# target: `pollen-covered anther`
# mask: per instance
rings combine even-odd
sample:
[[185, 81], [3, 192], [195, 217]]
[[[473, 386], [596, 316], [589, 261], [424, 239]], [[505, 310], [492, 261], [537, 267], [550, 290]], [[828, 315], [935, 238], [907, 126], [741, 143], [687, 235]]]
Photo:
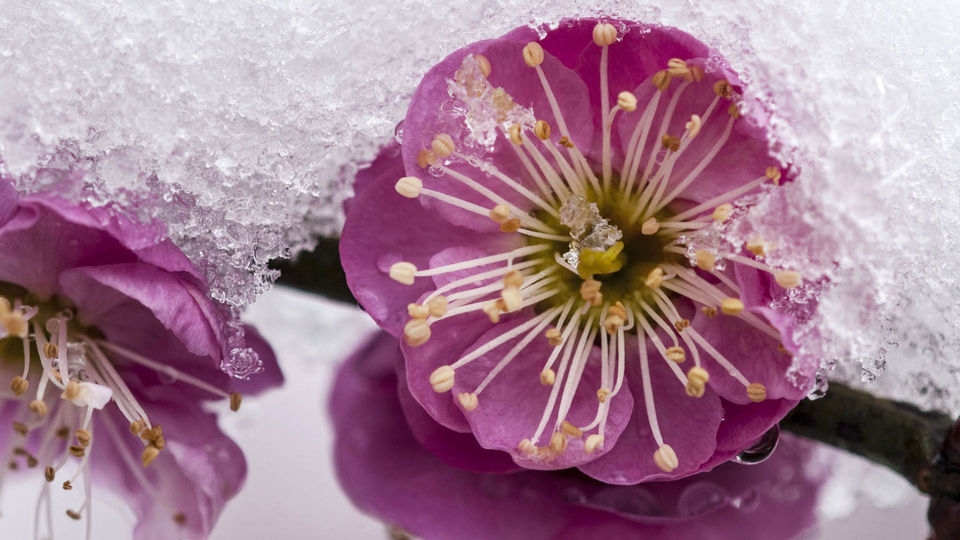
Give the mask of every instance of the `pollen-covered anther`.
[[599, 403], [605, 403], [611, 394], [611, 390], [606, 388], [599, 388], [596, 393]]
[[429, 382], [435, 393], [443, 393], [449, 391], [453, 387], [455, 380], [455, 371], [450, 365], [443, 365], [434, 370], [429, 377]]
[[516, 270], [510, 270], [504, 275], [503, 282], [505, 287], [520, 287], [523, 283], [523, 275], [520, 271]]
[[131, 423], [129, 428], [131, 433], [135, 435], [140, 435], [145, 431], [146, 427], [145, 421], [141, 419], [137, 419]]
[[43, 353], [46, 358], [50, 360], [55, 359], [58, 355], [58, 347], [53, 343], [48, 341], [44, 345], [43, 349]]
[[662, 444], [655, 452], [653, 456], [654, 462], [658, 468], [667, 473], [674, 471], [679, 465], [679, 460], [673, 448], [668, 444]]
[[673, 58], [668, 61], [668, 66], [667, 71], [671, 76], [675, 76], [679, 77], [683, 76], [688, 72], [689, 68], [687, 62], [681, 59], [677, 58]]
[[415, 275], [417, 271], [417, 267], [411, 263], [407, 262], [399, 262], [392, 264], [389, 270], [389, 275], [391, 279], [405, 285], [412, 285], [415, 279]]
[[749, 399], [754, 402], [760, 402], [764, 401], [767, 397], [767, 393], [765, 385], [761, 383], [752, 383], [746, 387], [746, 392]]
[[544, 334], [550, 345], [555, 346], [562, 345], [563, 341], [561, 332], [556, 328], [549, 328]]
[[512, 312], [518, 310], [522, 306], [523, 298], [518, 287], [513, 286], [509, 286], [502, 289], [500, 299], [502, 302], [506, 312]]
[[85, 448], [81, 446], [77, 445], [71, 445], [68, 449], [70, 454], [75, 457], [80, 458], [84, 457], [85, 453]]
[[236, 412], [239, 410], [242, 404], [242, 395], [237, 392], [231, 392], [229, 395], [229, 404], [231, 411]]
[[415, 347], [422, 345], [428, 341], [431, 336], [431, 331], [428, 323], [425, 319], [415, 318], [410, 320], [405, 324], [403, 332], [405, 342], [408, 346]]
[[739, 298], [730, 297], [722, 299], [720, 306], [721, 312], [728, 315], [737, 315], [743, 312], [745, 306]]
[[473, 57], [476, 62], [479, 69], [484, 77], [488, 77], [491, 73], [492, 69], [489, 59], [485, 56], [481, 54], [474, 54]]
[[722, 79], [713, 84], [713, 89], [714, 93], [719, 97], [724, 98], [729, 98], [732, 93], [732, 87], [728, 81]]
[[29, 328], [29, 324], [23, 317], [22, 313], [15, 311], [9, 313], [2, 317], [0, 317], [0, 324], [2, 324], [7, 335], [14, 336], [22, 338], [26, 338]]
[[645, 279], [644, 285], [649, 288], [656, 289], [660, 287], [663, 283], [664, 271], [659, 267], [654, 267], [650, 272]]
[[800, 272], [792, 270], [781, 270], [774, 273], [775, 280], [780, 286], [789, 289], [797, 288], [802, 282], [802, 275]]
[[623, 91], [618, 94], [617, 101], [617, 107], [626, 112], [632, 112], [636, 110], [638, 101], [635, 95], [631, 92]]
[[499, 323], [501, 314], [506, 311], [506, 307], [502, 299], [498, 298], [497, 300], [489, 302], [481, 309], [487, 314], [490, 321], [495, 324]]
[[702, 306], [701, 311], [706, 317], [711, 318], [716, 316], [718, 312], [716, 308], [712, 306]]
[[740, 107], [738, 103], [731, 103], [727, 111], [729, 115], [735, 119], [740, 118], [741, 114]]
[[398, 180], [395, 186], [395, 190], [401, 195], [409, 199], [417, 198], [421, 193], [423, 186], [422, 182], [418, 177], [406, 176]]
[[668, 70], [662, 70], [654, 74], [652, 78], [652, 82], [656, 88], [660, 91], [665, 91], [669, 87], [672, 77]]
[[451, 136], [442, 132], [441, 134], [436, 135], [431, 144], [431, 149], [435, 152], [438, 157], [444, 158], [448, 157], [456, 150], [456, 146]]
[[528, 67], [534, 68], [542, 64], [544, 60], [544, 52], [539, 43], [534, 42], [530, 42], [524, 46], [522, 53], [524, 61]]
[[608, 46], [616, 42], [617, 38], [617, 31], [613, 24], [601, 22], [594, 27], [592, 35], [594, 43], [598, 46]]
[[775, 166], [771, 166], [766, 168], [765, 174], [774, 184], [779, 185], [781, 180], [782, 176], [781, 172], [779, 168]]
[[431, 299], [426, 305], [431, 316], [436, 317], [441, 317], [446, 314], [449, 302], [446, 296], [441, 295]]
[[602, 447], [603, 441], [603, 436], [598, 434], [591, 434], [585, 439], [584, 444], [584, 453], [591, 454], [599, 448]]
[[615, 335], [618, 329], [622, 327], [625, 324], [627, 316], [625, 309], [620, 301], [615, 304], [616, 305], [610, 307], [607, 313], [607, 316], [604, 321], [604, 326], [609, 335]]
[[408, 303], [407, 309], [409, 316], [413, 319], [426, 319], [430, 314], [429, 308], [425, 305], [414, 303]]
[[144, 449], [141, 455], [141, 463], [143, 467], [147, 467], [158, 457], [161, 450], [152, 445], [147, 445]]
[[540, 383], [544, 386], [552, 386], [554, 383], [556, 378], [556, 374], [554, 370], [549, 368], [542, 370], [539, 377]]
[[84, 429], [77, 429], [74, 433], [76, 439], [80, 446], [85, 448], [89, 446], [92, 440], [92, 434], [88, 430]]
[[29, 387], [29, 382], [21, 376], [15, 376], [10, 382], [10, 388], [14, 395], [18, 397], [25, 393]]
[[542, 120], [538, 120], [534, 126], [534, 132], [537, 137], [542, 140], [546, 140], [550, 138], [551, 132], [551, 128], [548, 122]]
[[478, 405], [478, 396], [474, 393], [457, 393], [457, 399], [463, 409], [467, 411], [472, 411], [476, 409]]
[[562, 146], [566, 148], [570, 148], [571, 149], [575, 147], [574, 143], [570, 140], [570, 138], [566, 136], [562, 136], [558, 141], [558, 143]]
[[694, 257], [697, 267], [705, 271], [711, 271], [714, 269], [716, 261], [716, 256], [709, 251], [700, 249], [695, 251]]
[[557, 454], [562, 454], [566, 450], [568, 442], [567, 438], [564, 433], [557, 431], [552, 434], [549, 444], [549, 449], [552, 453]]
[[687, 371], [687, 378], [686, 393], [691, 397], [700, 398], [704, 395], [706, 384], [709, 380], [709, 375], [707, 371], [701, 367], [696, 366]]
[[71, 401], [75, 399], [79, 396], [80, 392], [80, 386], [78, 382], [74, 380], [70, 380], [66, 385], [60, 397], [66, 400]]
[[155, 425], [148, 429], [147, 429], [140, 433], [140, 438], [147, 442], [151, 443], [159, 438], [163, 435], [163, 431], [161, 425]]
[[749, 240], [745, 243], [745, 249], [753, 254], [754, 256], [761, 257], [766, 255], [766, 245], [764, 241], [761, 237], [756, 237]]
[[702, 125], [702, 121], [700, 115], [693, 114], [685, 125], [685, 128], [690, 138], [696, 137], [699, 133], [701, 129]]
[[661, 139], [661, 144], [663, 148], [671, 151], [675, 152], [679, 149], [680, 143], [680, 139], [677, 137], [668, 134], [664, 134]]
[[523, 140], [521, 132], [521, 128], [520, 124], [514, 124], [509, 127], [508, 133], [508, 137], [512, 143], [519, 146], [523, 144]]
[[56, 473], [55, 469], [51, 466], [46, 466], [44, 469], [44, 477], [47, 482], [53, 482], [55, 478], [55, 473]]
[[674, 322], [674, 326], [677, 332], [681, 332], [685, 329], [690, 326], [691, 322], [687, 319], [680, 319]]
[[593, 279], [588, 279], [583, 281], [580, 288], [580, 295], [583, 300], [588, 302], [593, 306], [598, 306], [602, 304], [603, 300], [603, 296], [600, 290], [602, 283]]
[[422, 168], [426, 168], [435, 164], [440, 158], [432, 148], [430, 149], [424, 149], [419, 152], [417, 158], [417, 164]]
[[528, 456], [531, 456], [537, 453], [538, 447], [529, 439], [522, 439], [518, 445], [518, 450], [522, 453]]
[[508, 205], [504, 204], [498, 204], [491, 209], [488, 215], [489, 215], [490, 219], [499, 224], [502, 224], [507, 221], [510, 217], [510, 209]]
[[68, 480], [63, 482], [61, 488], [65, 491], [69, 491], [73, 489], [72, 482]]
[[683, 348], [678, 346], [673, 346], [665, 349], [665, 354], [666, 358], [674, 362], [679, 364], [684, 362], [686, 358], [685, 352]]
[[30, 402], [28, 408], [38, 416], [44, 416], [47, 414], [48, 410], [47, 406], [44, 401], [40, 400], [34, 400]]
[[561, 423], [560, 430], [561, 432], [566, 435], [573, 438], [581, 438], [583, 434], [582, 430], [570, 422], [565, 420]]
[[501, 232], [508, 233], [515, 232], [520, 229], [521, 223], [519, 219], [515, 218], [510, 218], [501, 223], [499, 228]]
[[641, 228], [641, 234], [649, 236], [654, 234], [659, 231], [660, 227], [659, 221], [655, 217], [651, 217], [642, 223]]
[[726, 203], [720, 205], [715, 208], [712, 214], [713, 220], [717, 222], [724, 222], [729, 218], [733, 211], [733, 207], [730, 203]]

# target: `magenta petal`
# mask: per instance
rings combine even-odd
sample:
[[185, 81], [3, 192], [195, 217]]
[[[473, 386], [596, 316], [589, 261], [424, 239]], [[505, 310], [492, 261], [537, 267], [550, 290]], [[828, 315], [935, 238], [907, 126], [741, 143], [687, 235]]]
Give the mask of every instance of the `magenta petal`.
[[[598, 458], [614, 447], [634, 408], [634, 404], [626, 386], [615, 399], [611, 399], [610, 412], [606, 423], [605, 444], [590, 455], [583, 450], [584, 438], [568, 438], [566, 450], [558, 456], [529, 456], [517, 449], [521, 439], [531, 438], [540, 422], [552, 391], [557, 391], [556, 404], [559, 404], [568, 377], [558, 377], [554, 386], [544, 386], [540, 381], [540, 373], [554, 348], [539, 335], [520, 352], [479, 395], [479, 405], [475, 410], [464, 413], [480, 446], [509, 452], [517, 463], [526, 468], [549, 470], [574, 467]], [[576, 426], [586, 426], [594, 420], [598, 409], [597, 391], [600, 387], [600, 348], [592, 347], [565, 420]], [[512, 340], [458, 369], [452, 394], [473, 392], [485, 377], [519, 340]], [[511, 322], [498, 324], [477, 339], [476, 345], [487, 343], [526, 321], [516, 320]], [[535, 444], [542, 446], [549, 444], [556, 418], [556, 413], [551, 413], [544, 434]], [[471, 347], [468, 353], [477, 347]]]
[[[444, 224], [422, 209], [419, 201], [407, 199], [396, 193], [393, 182], [381, 181], [374, 182], [354, 199], [352, 210], [347, 216], [340, 246], [341, 262], [346, 273], [348, 285], [361, 306], [382, 326], [396, 336], [400, 335], [401, 328], [407, 319], [407, 304], [415, 301], [432, 287], [430, 279], [418, 279], [412, 286], [402, 286], [388, 276], [390, 265], [402, 261], [412, 262], [418, 268], [428, 268], [430, 259], [436, 253], [448, 247], [468, 245], [490, 246], [494, 250], [507, 239], [503, 236], [481, 236], [474, 232]], [[379, 291], [395, 288], [402, 294], [383, 295]]]
[[[116, 265], [79, 268], [63, 272], [60, 276], [61, 290], [75, 302], [84, 323], [97, 325], [110, 341], [133, 350], [155, 351], [155, 359], [169, 360], [173, 363], [182, 363], [184, 347], [189, 354], [208, 358], [213, 366], [218, 366], [222, 347], [215, 333], [212, 306], [198, 302], [193, 286], [168, 273], [146, 264], [134, 263]], [[158, 331], [158, 322], [166, 331]]]
[[[654, 465], [653, 456], [658, 448], [649, 424], [639, 366], [628, 371], [628, 382], [636, 403], [635, 411], [615, 448], [602, 458], [580, 467], [583, 472], [601, 481], [614, 484], [630, 484], [652, 480], [683, 478], [701, 470], [700, 465], [713, 455], [716, 448], [714, 436], [704, 437], [704, 433], [716, 433], [724, 414], [718, 396], [708, 387], [701, 399], [688, 396], [684, 387], [667, 365], [654, 351], [649, 359], [655, 409], [664, 441], [674, 449], [678, 457], [680, 467], [668, 474]], [[630, 340], [627, 346], [636, 348], [636, 340]]]
[[[150, 410], [153, 421], [163, 425], [167, 443], [166, 448], [148, 468], [142, 468], [138, 459], [144, 445], [137, 437], [130, 435], [125, 419], [114, 413], [102, 416], [102, 429], [104, 443], [95, 448], [94, 478], [104, 485], [109, 485], [120, 492], [139, 519], [133, 535], [136, 540], [165, 540], [171, 538], [207, 538], [224, 504], [241, 488], [246, 472], [246, 463], [238, 447], [218, 429], [215, 415], [202, 412], [196, 403], [167, 402]], [[145, 489], [139, 478], [144, 478], [152, 488]], [[184, 518], [182, 525], [173, 518], [179, 514]]]

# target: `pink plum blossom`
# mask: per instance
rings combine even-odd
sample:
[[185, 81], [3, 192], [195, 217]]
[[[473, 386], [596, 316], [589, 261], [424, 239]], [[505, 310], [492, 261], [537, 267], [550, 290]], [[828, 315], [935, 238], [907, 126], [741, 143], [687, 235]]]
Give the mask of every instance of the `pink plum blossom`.
[[[340, 369], [329, 404], [336, 432], [334, 455], [338, 477], [344, 490], [357, 507], [397, 528], [425, 539], [522, 539], [631, 538], [685, 540], [795, 538], [814, 524], [818, 491], [829, 470], [814, 465], [812, 444], [784, 435], [777, 453], [760, 465], [723, 464], [709, 472], [674, 481], [625, 486], [606, 485], [576, 471], [477, 472], [456, 467], [446, 457], [456, 455], [491, 464], [508, 457], [503, 452], [481, 449], [470, 435], [451, 431], [432, 421], [419, 407], [407, 407], [408, 388], [402, 376], [403, 364], [397, 340], [383, 332], [358, 349]], [[458, 450], [458, 454], [434, 454], [411, 426], [430, 422], [430, 445]]]
[[752, 444], [809, 392], [813, 373], [791, 369], [793, 318], [771, 308], [804, 282], [799, 270], [771, 266], [764, 260], [773, 246], [758, 237], [739, 238], [730, 233], [760, 196], [788, 179], [768, 150], [762, 111], [745, 109], [739, 78], [716, 52], [677, 29], [618, 21], [567, 20], [541, 37], [529, 27], [457, 50], [429, 71], [416, 91], [402, 126], [402, 144], [386, 148], [372, 167], [358, 176], [341, 241], [341, 256], [349, 286], [362, 307], [386, 330], [403, 341], [404, 368], [412, 399], [445, 429], [472, 434], [483, 448], [505, 451], [522, 468], [548, 470], [576, 467], [593, 478], [616, 485], [679, 478], [716, 467]]
[[180, 250], [154, 227], [135, 223], [114, 212], [70, 203], [46, 193], [20, 197], [5, 177], [0, 179], [0, 364], [6, 387], [0, 393], [0, 454], [5, 458], [1, 474], [22, 474], [34, 475], [42, 486], [35, 519], [38, 537], [47, 535], [53, 509], [83, 522], [89, 538], [92, 494], [101, 487], [114, 491], [136, 514], [135, 539], [206, 538], [226, 502], [242, 487], [247, 467], [239, 447], [218, 428], [216, 415], [206, 410], [205, 402], [227, 398], [235, 411], [243, 393], [257, 392], [283, 382], [272, 350], [253, 328], [246, 328], [246, 345], [259, 355], [265, 373], [250, 381], [235, 380], [219, 370], [225, 351], [225, 314], [208, 298], [206, 282]]

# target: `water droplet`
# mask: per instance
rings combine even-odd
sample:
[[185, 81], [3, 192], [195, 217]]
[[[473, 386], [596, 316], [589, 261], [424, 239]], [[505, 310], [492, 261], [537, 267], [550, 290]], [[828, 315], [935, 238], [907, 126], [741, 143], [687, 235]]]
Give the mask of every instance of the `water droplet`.
[[402, 144], [403, 133], [404, 129], [404, 122], [402, 119], [396, 126], [394, 132], [394, 139], [398, 144]]
[[677, 511], [680, 517], [692, 517], [702, 515], [728, 504], [730, 500], [728, 493], [722, 488], [715, 484], [707, 482], [698, 482], [687, 487], [680, 496], [677, 502]]
[[734, 461], [741, 464], [750, 465], [761, 463], [770, 457], [777, 447], [779, 440], [780, 432], [779, 425], [775, 425], [765, 433], [750, 447], [743, 451], [734, 458]]

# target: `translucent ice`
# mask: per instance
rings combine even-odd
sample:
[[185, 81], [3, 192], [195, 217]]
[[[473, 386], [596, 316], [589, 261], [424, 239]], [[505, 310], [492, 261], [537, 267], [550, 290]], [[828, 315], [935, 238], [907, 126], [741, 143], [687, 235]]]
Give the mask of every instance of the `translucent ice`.
[[[875, 390], [960, 413], [960, 254], [960, 186], [960, 119], [955, 2], [802, 2], [693, 0], [644, 4], [631, 0], [594, 1], [496, 0], [466, 3], [371, 0], [367, 2], [120, 2], [103, 0], [35, 2], [0, 0], [0, 155], [25, 192], [55, 185], [58, 177], [42, 169], [84, 166], [90, 170], [86, 188], [63, 195], [100, 202], [116, 199], [135, 209], [140, 219], [159, 218], [170, 224], [172, 236], [213, 279], [215, 296], [235, 306], [249, 303], [272, 281], [265, 261], [309, 244], [312, 235], [336, 233], [341, 222], [340, 201], [350, 193], [345, 180], [391, 136], [421, 75], [448, 52], [475, 40], [494, 37], [520, 24], [555, 25], [564, 17], [606, 15], [677, 26], [692, 33], [725, 55], [749, 85], [745, 104], [768, 111], [775, 150], [799, 175], [797, 184], [784, 186], [752, 212], [743, 234], [758, 234], [773, 247], [767, 262], [802, 269], [810, 279], [801, 295], [821, 295], [819, 309], [797, 312], [806, 321], [795, 334], [803, 349], [797, 360], [835, 365], [829, 376], [853, 381], [872, 380]], [[39, 170], [40, 184], [25, 181]]]

